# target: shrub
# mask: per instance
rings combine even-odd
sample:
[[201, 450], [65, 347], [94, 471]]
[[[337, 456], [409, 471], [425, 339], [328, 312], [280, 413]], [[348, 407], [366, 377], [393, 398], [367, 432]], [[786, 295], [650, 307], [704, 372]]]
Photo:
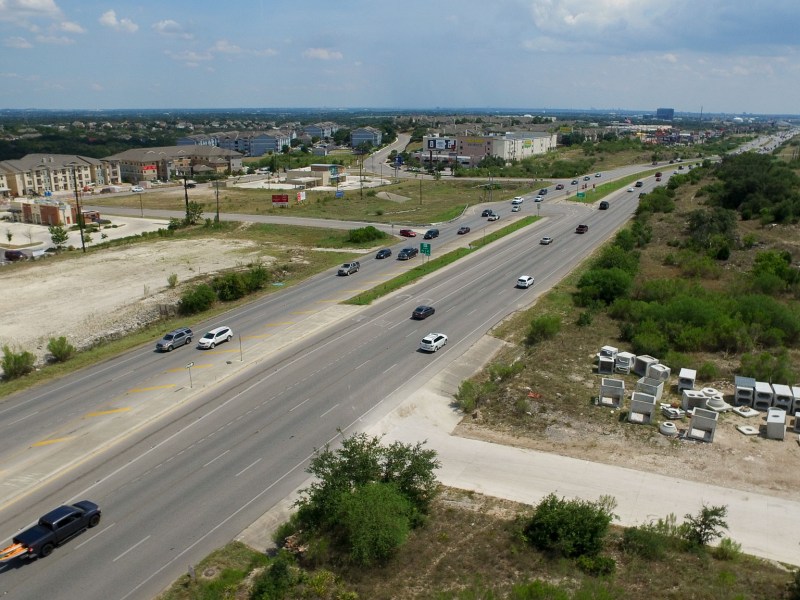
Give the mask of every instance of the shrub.
[[168, 280], [168, 287], [171, 289], [175, 288], [177, 284], [178, 279], [178, 275], [174, 273], [169, 275]]
[[384, 239], [389, 235], [373, 226], [367, 226], [362, 228], [351, 230], [348, 232], [347, 242], [356, 244], [360, 244], [373, 241]]
[[182, 316], [191, 315], [206, 310], [212, 306], [216, 298], [214, 290], [208, 284], [200, 284], [185, 292], [179, 302], [178, 311]]
[[604, 537], [614, 516], [612, 511], [616, 504], [613, 498], [605, 496], [596, 502], [560, 499], [551, 493], [538, 504], [523, 530], [524, 537], [528, 542], [539, 550], [557, 553], [568, 558], [583, 556], [595, 556], [602, 550]]
[[629, 554], [635, 555], [648, 560], [656, 560], [661, 559], [666, 555], [667, 543], [666, 537], [653, 529], [655, 528], [648, 526], [632, 527], [628, 528], [624, 531], [621, 543], [622, 550]]
[[561, 326], [561, 318], [555, 315], [544, 315], [539, 317], [534, 318], [531, 322], [527, 333], [525, 342], [529, 345], [534, 345], [545, 340], [554, 338], [560, 330]]
[[609, 305], [619, 298], [628, 296], [632, 285], [633, 277], [629, 271], [616, 267], [608, 269], [591, 269], [584, 273], [579, 280], [577, 286], [578, 290], [574, 297], [576, 304], [580, 306], [592, 306], [596, 304]]
[[231, 301], [239, 299], [245, 296], [247, 292], [244, 279], [241, 273], [235, 272], [231, 272], [220, 276], [214, 277], [211, 283], [211, 287], [221, 301]]
[[580, 313], [578, 318], [575, 323], [580, 327], [585, 327], [591, 325], [593, 320], [593, 316], [591, 310], [585, 310]]
[[270, 280], [271, 276], [268, 270], [261, 264], [256, 264], [249, 269], [243, 276], [245, 287], [248, 293], [253, 293], [263, 288]]
[[686, 514], [682, 536], [688, 543], [691, 547], [699, 548], [707, 545], [715, 539], [722, 536], [722, 530], [728, 528], [725, 518], [727, 514], [727, 506], [707, 506], [704, 504], [697, 515]]
[[294, 558], [288, 551], [281, 550], [270, 563], [254, 580], [250, 596], [251, 600], [278, 600], [284, 598], [299, 581], [299, 575]]
[[59, 362], [64, 362], [73, 356], [76, 350], [74, 346], [69, 343], [66, 337], [62, 336], [58, 338], [51, 338], [48, 343], [47, 347], [52, 356], [54, 361]]
[[737, 561], [742, 557], [741, 544], [738, 543], [731, 539], [726, 537], [721, 540], [719, 546], [713, 550], [713, 556], [719, 560], [730, 561]]
[[500, 363], [491, 364], [487, 369], [490, 379], [495, 380], [504, 380], [523, 371], [525, 366], [524, 362], [520, 360], [508, 364]]
[[167, 229], [174, 232], [184, 226], [184, 220], [180, 219], [174, 217], [170, 218]]
[[598, 577], [607, 576], [613, 574], [616, 568], [616, 563], [613, 558], [605, 556], [584, 556], [577, 557], [576, 566], [582, 571], [590, 575]]
[[800, 568], [794, 572], [792, 580], [789, 584], [787, 588], [788, 600], [800, 600]]
[[711, 381], [719, 377], [719, 370], [717, 366], [712, 362], [706, 361], [698, 368], [697, 372], [697, 376], [698, 380], [703, 381]]
[[2, 367], [4, 378], [9, 380], [21, 377], [33, 371], [35, 360], [35, 356], [31, 353], [27, 351], [14, 352], [7, 345], [3, 347]]

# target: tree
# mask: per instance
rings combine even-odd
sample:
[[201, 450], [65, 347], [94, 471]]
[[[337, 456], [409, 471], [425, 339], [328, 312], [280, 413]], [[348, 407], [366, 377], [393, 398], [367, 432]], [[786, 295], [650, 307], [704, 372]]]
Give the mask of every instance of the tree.
[[62, 250], [68, 239], [68, 233], [64, 227], [60, 225], [53, 225], [48, 228], [52, 242], [58, 252]]
[[27, 351], [14, 352], [8, 345], [3, 347], [3, 357], [1, 362], [4, 378], [8, 380], [21, 377], [33, 371], [35, 360], [35, 356], [31, 353]]
[[684, 518], [686, 519], [683, 537], [690, 545], [698, 547], [705, 546], [715, 539], [723, 535], [723, 530], [728, 528], [727, 522], [724, 520], [727, 515], [727, 506], [708, 506], [704, 504], [697, 516], [686, 514]]
[[188, 204], [186, 220], [188, 225], [194, 225], [198, 223], [202, 218], [203, 210], [202, 205], [197, 202], [193, 201]]

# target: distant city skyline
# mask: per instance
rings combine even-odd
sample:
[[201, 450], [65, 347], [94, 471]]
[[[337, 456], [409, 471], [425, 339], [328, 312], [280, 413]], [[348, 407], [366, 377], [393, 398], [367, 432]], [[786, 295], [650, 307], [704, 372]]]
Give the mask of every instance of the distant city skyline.
[[0, 109], [121, 109], [275, 107], [370, 108], [532, 108], [654, 111], [661, 107], [675, 108], [676, 113], [799, 114], [800, 55], [795, 26], [800, 24], [800, 2], [773, 0], [760, 4], [738, 0], [452, 0], [406, 0], [401, 3], [355, 0], [336, 3], [325, 0], [264, 0], [233, 4], [196, 0], [191, 3], [145, 0], [130, 4], [93, 0], [0, 0]]

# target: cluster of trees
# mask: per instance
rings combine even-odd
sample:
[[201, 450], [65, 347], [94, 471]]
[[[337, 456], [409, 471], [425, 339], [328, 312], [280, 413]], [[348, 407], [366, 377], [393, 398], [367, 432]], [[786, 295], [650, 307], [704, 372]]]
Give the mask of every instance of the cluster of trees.
[[178, 312], [182, 315], [192, 315], [209, 309], [217, 300], [225, 302], [233, 301], [260, 290], [272, 280], [272, 274], [261, 264], [255, 264], [245, 271], [235, 271], [216, 276], [208, 283], [201, 283], [186, 290], [182, 295], [178, 305]]
[[[2, 349], [3, 355], [0, 363], [3, 373], [3, 379], [7, 381], [25, 376], [33, 371], [35, 367], [35, 355], [28, 351], [24, 350], [15, 350], [5, 344]], [[65, 362], [75, 355], [76, 349], [64, 336], [49, 339], [47, 347], [50, 354], [50, 360], [53, 362]]]
[[366, 227], [354, 229], [348, 232], [347, 243], [360, 244], [387, 239], [389, 235], [373, 226], [366, 226]]

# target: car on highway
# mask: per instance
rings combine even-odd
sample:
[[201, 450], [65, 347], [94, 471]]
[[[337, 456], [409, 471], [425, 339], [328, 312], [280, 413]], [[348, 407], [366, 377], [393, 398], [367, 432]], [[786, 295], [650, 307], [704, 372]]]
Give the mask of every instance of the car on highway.
[[595, 174], [594, 177], [599, 178], [602, 176], [599, 172]]
[[70, 505], [63, 505], [40, 517], [36, 524], [13, 537], [12, 545], [0, 551], [0, 563], [17, 556], [23, 558], [46, 557], [50, 555], [55, 548], [75, 537], [87, 529], [95, 527], [100, 523], [101, 511], [98, 505], [88, 500], [83, 500]]
[[481, 217], [487, 217], [492, 214], [492, 210], [490, 209], [484, 209], [481, 214]]
[[511, 212], [521, 212], [521, 206], [519, 205], [515, 205], [511, 207]]
[[583, 180], [585, 181], [589, 181], [590, 179], [590, 177], [588, 176], [584, 176]]
[[144, 188], [140, 186], [134, 186], [131, 188], [131, 192], [138, 193], [144, 192]]
[[516, 285], [517, 288], [526, 289], [534, 284], [534, 277], [527, 275], [523, 275], [518, 278]]
[[497, 213], [493, 213], [488, 216], [487, 220], [491, 222], [491, 221], [495, 221], [499, 220], [500, 216]]
[[352, 274], [357, 273], [360, 269], [360, 263], [357, 261], [350, 261], [352, 262], [345, 263], [338, 269], [337, 274], [339, 276], [348, 276]]
[[420, 305], [413, 310], [411, 318], [417, 320], [423, 320], [435, 313], [435, 308], [431, 306], [427, 305]]
[[27, 255], [19, 250], [5, 250], [4, 255], [4, 259], [9, 262], [13, 262], [27, 259]]
[[565, 185], [560, 183], [555, 186], [556, 191], [557, 190], [563, 190], [565, 186], [563, 186]]
[[543, 188], [539, 190], [538, 194], [543, 196], [547, 194], [548, 193], [548, 189], [547, 188]]
[[580, 182], [576, 179], [575, 179], [571, 181], [571, 185], [578, 185], [579, 183]]
[[467, 226], [463, 226], [458, 229], [457, 234], [462, 235], [469, 233], [471, 230], [471, 228]]
[[582, 234], [588, 232], [588, 226], [589, 225], [581, 224], [576, 227], [575, 233]]
[[513, 207], [514, 206], [515, 206], [523, 204], [524, 200], [523, 197], [517, 196], [513, 198], [511, 203]]
[[436, 352], [447, 344], [448, 339], [446, 335], [442, 333], [430, 333], [421, 339], [419, 349], [428, 352]]
[[437, 229], [430, 229], [425, 232], [425, 233], [423, 237], [425, 239], [431, 239], [435, 238], [439, 236], [439, 230]]
[[397, 256], [397, 260], [408, 260], [417, 256], [418, 252], [418, 249], [413, 247], [406, 247], [399, 251]]
[[629, 187], [627, 190], [627, 192], [631, 193], [635, 191], [633, 187]]
[[599, 204], [599, 210], [605, 210], [609, 209], [610, 206], [608, 201], [601, 201]]
[[402, 229], [399, 231], [399, 235], [405, 237], [415, 237], [418, 235], [413, 230], [409, 229]]
[[221, 326], [208, 331], [198, 342], [198, 348], [205, 349], [213, 349], [218, 344], [232, 340], [233, 334], [231, 328], [226, 326]]
[[169, 352], [178, 347], [191, 343], [193, 334], [192, 330], [187, 327], [180, 327], [164, 335], [164, 337], [156, 343], [156, 351]]
[[636, 181], [634, 188], [635, 187], [643, 187], [643, 182], [641, 181]]
[[549, 236], [545, 236], [540, 239], [540, 245], [549, 245], [553, 243], [553, 238]]
[[375, 258], [378, 259], [384, 259], [389, 257], [393, 254], [392, 253], [391, 249], [387, 248], [386, 248], [379, 250], [376, 254]]
[[657, 182], [660, 182], [662, 180], [661, 176], [659, 176], [655, 178], [656, 183]]

